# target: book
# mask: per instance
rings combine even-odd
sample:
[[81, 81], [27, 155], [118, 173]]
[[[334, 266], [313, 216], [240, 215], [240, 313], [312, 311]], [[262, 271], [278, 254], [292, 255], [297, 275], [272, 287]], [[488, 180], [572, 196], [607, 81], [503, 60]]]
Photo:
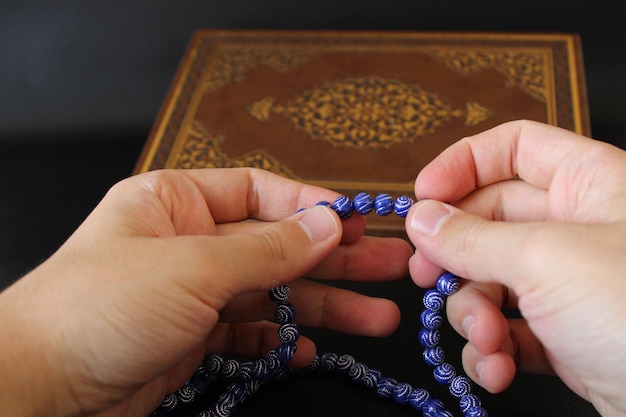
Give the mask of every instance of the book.
[[[591, 136], [581, 42], [577, 33], [531, 33], [234, 30], [196, 30], [192, 36], [133, 173], [165, 168], [187, 169], [249, 166], [265, 169], [296, 180], [333, 189], [351, 198], [360, 191], [376, 194], [406, 195], [414, 199], [413, 184], [418, 172], [440, 152], [459, 139], [515, 119], [532, 119]], [[394, 216], [370, 216], [365, 233], [383, 236], [404, 236], [404, 219]]]

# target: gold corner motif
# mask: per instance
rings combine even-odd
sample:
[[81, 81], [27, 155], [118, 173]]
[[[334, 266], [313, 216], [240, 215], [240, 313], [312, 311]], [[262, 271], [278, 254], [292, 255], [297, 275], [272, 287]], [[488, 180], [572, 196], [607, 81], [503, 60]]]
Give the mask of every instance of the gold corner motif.
[[265, 65], [279, 72], [285, 72], [311, 61], [322, 52], [316, 48], [310, 48], [300, 49], [287, 47], [283, 48], [269, 47], [265, 48], [253, 47], [229, 47], [225, 44], [212, 66], [203, 83], [202, 89], [203, 93], [211, 93], [231, 83], [244, 81], [248, 72], [261, 64]]
[[252, 151], [235, 158], [231, 158], [221, 150], [221, 144], [225, 139], [221, 136], [217, 136], [210, 134], [204, 126], [199, 122], [195, 121], [192, 127], [176, 162], [174, 168], [186, 169], [199, 168], [224, 168], [247, 167], [261, 168], [286, 177], [299, 180], [300, 178], [277, 159], [267, 152], [260, 150]]
[[507, 85], [518, 87], [541, 102], [545, 102], [548, 96], [547, 85], [545, 77], [545, 69], [546, 65], [544, 54], [541, 50], [512, 51], [508, 50], [454, 49], [446, 50], [434, 49], [427, 52], [448, 67], [462, 74], [471, 74], [486, 68], [493, 68], [505, 76]]
[[284, 105], [274, 104], [274, 98], [268, 97], [248, 106], [247, 111], [259, 121], [268, 121], [271, 112], [283, 115], [295, 129], [304, 132], [313, 140], [320, 140], [335, 146], [341, 146], [360, 149], [388, 148], [399, 143], [411, 143], [418, 137], [433, 133], [452, 118], [465, 116], [466, 125], [475, 125], [489, 118], [494, 113], [476, 103], [468, 103], [465, 110], [451, 108], [434, 94], [426, 91], [419, 86], [405, 83], [395, 79], [367, 76], [346, 79], [329, 83], [302, 93]]

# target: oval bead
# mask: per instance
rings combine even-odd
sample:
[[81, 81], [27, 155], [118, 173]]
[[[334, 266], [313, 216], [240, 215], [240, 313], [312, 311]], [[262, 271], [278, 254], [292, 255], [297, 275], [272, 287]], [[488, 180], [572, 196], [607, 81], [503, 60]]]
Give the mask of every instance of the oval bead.
[[394, 204], [394, 199], [388, 194], [380, 194], [375, 197], [374, 202], [374, 208], [377, 214], [381, 216], [386, 216], [390, 214], [393, 210]]
[[450, 381], [449, 388], [450, 393], [455, 397], [460, 398], [467, 395], [471, 393], [471, 389], [472, 387], [471, 382], [469, 378], [463, 375], [457, 375]]
[[278, 333], [279, 340], [283, 343], [295, 343], [298, 339], [300, 334], [298, 327], [295, 323], [286, 323], [279, 326]]
[[377, 393], [380, 397], [385, 398], [389, 398], [393, 395], [395, 387], [398, 382], [394, 378], [386, 377], [379, 381], [377, 389]]
[[426, 348], [430, 348], [438, 346], [440, 342], [441, 337], [440, 332], [436, 329], [432, 329], [424, 328], [419, 331], [419, 339], [422, 346]]
[[365, 376], [368, 369], [365, 365], [359, 362], [356, 362], [350, 369], [348, 374], [353, 381], [356, 382], [363, 382], [363, 380]]
[[439, 290], [435, 289], [431, 289], [426, 291], [423, 297], [423, 303], [424, 307], [430, 310], [434, 311], [438, 311], [442, 310], [445, 305], [445, 297]]
[[420, 319], [423, 326], [428, 329], [434, 330], [439, 328], [443, 322], [443, 318], [440, 312], [427, 309], [424, 309], [420, 316]]
[[167, 412], [174, 410], [178, 404], [178, 399], [175, 393], [169, 393], [162, 402], [160, 407], [164, 410], [169, 411]]
[[297, 348], [295, 344], [289, 343], [285, 343], [280, 345], [277, 349], [278, 349], [278, 356], [281, 362], [285, 363], [293, 359], [294, 356]]
[[407, 404], [412, 388], [408, 383], [401, 382], [395, 385], [393, 396], [394, 400], [398, 403], [403, 404]]
[[280, 358], [278, 349], [274, 347], [274, 349], [269, 350], [265, 357], [265, 361], [267, 366], [269, 370], [274, 371], [278, 369], [282, 366], [283, 363], [282, 363]]
[[320, 360], [320, 365], [321, 369], [325, 371], [330, 372], [334, 371], [336, 369], [336, 365], [338, 358], [337, 354], [333, 352], [326, 352], [321, 355]]
[[331, 207], [339, 216], [342, 219], [346, 219], [352, 215], [354, 209], [353, 208], [352, 203], [348, 197], [344, 196], [338, 196], [335, 200]]
[[402, 195], [395, 200], [394, 205], [394, 212], [400, 217], [406, 217], [410, 209], [414, 203], [413, 199], [405, 195]]
[[425, 402], [430, 398], [430, 394], [425, 389], [421, 388], [415, 388], [411, 393], [408, 400], [410, 404], [413, 409], [420, 410]]
[[436, 381], [441, 384], [449, 384], [453, 379], [456, 375], [456, 371], [454, 367], [450, 364], [444, 362], [434, 368], [433, 374]]
[[220, 373], [223, 367], [225, 361], [222, 355], [212, 354], [205, 357], [203, 361], [203, 364], [208, 373], [212, 374], [216, 374]]
[[178, 399], [183, 403], [190, 403], [194, 401], [196, 397], [197, 392], [190, 384], [186, 384], [180, 388], [177, 392]]
[[229, 359], [224, 362], [224, 365], [222, 369], [222, 372], [225, 377], [230, 378], [234, 377], [237, 373], [239, 368], [239, 362], [233, 359]]
[[379, 370], [371, 368], [368, 368], [365, 373], [363, 377], [361, 382], [367, 387], [370, 388], [375, 388], [379, 385], [378, 384], [382, 377], [382, 373]]
[[355, 358], [350, 355], [345, 354], [338, 357], [336, 364], [336, 371], [342, 374], [348, 374], [350, 370], [350, 369], [356, 362]]
[[372, 197], [367, 193], [363, 192], [359, 192], [353, 199], [353, 205], [354, 209], [358, 214], [365, 215], [370, 214], [374, 209], [374, 201]]
[[437, 366], [443, 363], [445, 357], [443, 349], [439, 346], [436, 347], [425, 349], [423, 353], [423, 358], [426, 364], [432, 366]]
[[294, 321], [295, 315], [295, 308], [291, 304], [286, 302], [282, 302], [277, 304], [274, 310], [274, 318], [280, 323], [290, 323]]
[[436, 288], [443, 294], [447, 296], [454, 294], [458, 290], [460, 286], [460, 281], [458, 277], [451, 273], [447, 272], [439, 277], [436, 284]]
[[201, 393], [205, 393], [213, 383], [212, 375], [206, 372], [207, 371], [201, 372], [197, 371], [190, 377], [189, 383], [197, 392]]
[[281, 285], [274, 288], [269, 291], [269, 296], [271, 300], [278, 303], [279, 302], [285, 302], [288, 300], [290, 293], [290, 288], [286, 285]]
[[472, 394], [466, 394], [461, 397], [459, 401], [459, 406], [462, 412], [464, 413], [473, 407], [478, 409], [482, 405], [480, 400], [476, 395]]

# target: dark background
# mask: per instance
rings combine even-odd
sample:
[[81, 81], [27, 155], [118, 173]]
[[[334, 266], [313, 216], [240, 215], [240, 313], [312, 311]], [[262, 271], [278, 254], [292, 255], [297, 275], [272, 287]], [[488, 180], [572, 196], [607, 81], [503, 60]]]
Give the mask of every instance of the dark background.
[[[387, 1], [322, 0], [307, 2], [278, 0], [188, 1], [139, 0], [130, 2], [115, 0], [105, 2], [37, 0], [0, 1], [0, 287], [4, 287], [41, 262], [68, 237], [113, 183], [130, 175], [193, 30], [198, 28], [438, 30], [576, 32], [582, 39], [592, 133], [595, 138], [626, 147], [626, 121], [623, 117], [626, 31], [619, 2], [524, 1]], [[491, 400], [497, 415], [593, 415], [590, 409], [550, 379], [521, 377], [510, 393]], [[314, 412], [323, 403], [316, 396], [341, 394], [334, 400], [345, 415], [356, 406], [356, 412], [404, 413], [393, 408], [376, 408], [360, 394], [351, 402], [349, 393], [330, 389], [324, 395], [311, 387], [290, 393]], [[523, 398], [530, 389], [544, 397]], [[389, 368], [400, 372], [404, 365], [398, 364]], [[383, 353], [394, 355], [395, 344]], [[412, 289], [401, 288], [400, 293], [411, 294]], [[379, 348], [363, 349], [367, 355]], [[323, 382], [331, 388], [336, 380]], [[414, 338], [412, 327], [407, 338]], [[296, 385], [288, 384], [285, 393]], [[310, 390], [312, 397], [302, 396]]]

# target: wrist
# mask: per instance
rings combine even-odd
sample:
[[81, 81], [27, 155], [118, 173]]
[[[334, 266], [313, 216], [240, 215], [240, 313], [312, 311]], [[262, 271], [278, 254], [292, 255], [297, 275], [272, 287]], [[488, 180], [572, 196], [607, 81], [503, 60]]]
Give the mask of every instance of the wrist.
[[37, 320], [37, 310], [34, 310], [34, 300], [39, 299], [23, 282], [18, 282], [0, 294], [0, 403], [7, 414], [15, 417], [62, 416], [71, 415], [70, 408], [73, 403], [64, 383], [62, 360], [54, 360], [55, 354], [58, 350], [47, 333], [48, 322]]

